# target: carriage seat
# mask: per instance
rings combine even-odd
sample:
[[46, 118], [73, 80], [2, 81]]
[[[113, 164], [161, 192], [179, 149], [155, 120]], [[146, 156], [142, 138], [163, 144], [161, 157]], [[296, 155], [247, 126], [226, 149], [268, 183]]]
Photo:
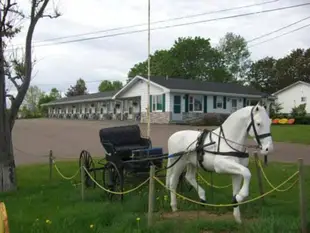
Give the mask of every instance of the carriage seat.
[[119, 126], [100, 129], [99, 134], [101, 143], [107, 152], [111, 154], [119, 152], [123, 152], [137, 150], [151, 148], [151, 142], [149, 139], [141, 137], [140, 129], [138, 125], [127, 125], [125, 126]]

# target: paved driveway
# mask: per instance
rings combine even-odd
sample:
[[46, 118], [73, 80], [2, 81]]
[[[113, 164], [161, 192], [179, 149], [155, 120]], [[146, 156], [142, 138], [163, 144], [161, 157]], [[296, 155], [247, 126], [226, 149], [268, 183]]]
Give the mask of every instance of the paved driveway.
[[[29, 120], [17, 120], [16, 124], [13, 131], [13, 137], [16, 161], [17, 165], [43, 162], [47, 162], [48, 158], [45, 157], [48, 153], [51, 148], [57, 158], [78, 158], [80, 152], [84, 149], [88, 150], [95, 157], [103, 155], [103, 150], [99, 138], [99, 129], [118, 125], [133, 124], [132, 122], [106, 121], [69, 120], [57, 119], [31, 119]], [[271, 161], [296, 162], [299, 157], [303, 158], [306, 164], [310, 164], [310, 146], [297, 144], [275, 143], [275, 152], [268, 158]], [[151, 125], [151, 135], [153, 146], [158, 146], [163, 147], [167, 152], [167, 141], [170, 135], [177, 131], [184, 129], [197, 129], [198, 127], [179, 125], [157, 125]], [[140, 126], [143, 134], [146, 135], [146, 124], [141, 124]]]

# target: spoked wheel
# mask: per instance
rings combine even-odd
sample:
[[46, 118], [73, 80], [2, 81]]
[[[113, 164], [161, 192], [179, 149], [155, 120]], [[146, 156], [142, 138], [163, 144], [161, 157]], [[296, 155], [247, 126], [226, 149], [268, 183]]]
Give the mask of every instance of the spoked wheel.
[[[84, 166], [90, 175], [96, 180], [96, 176], [95, 165], [93, 160], [89, 152], [85, 150], [81, 150], [83, 151], [80, 153], [79, 163], [79, 167], [81, 167], [83, 161]], [[85, 183], [85, 187], [91, 187], [95, 188], [96, 186], [96, 185], [85, 171], [85, 175], [84, 179]]]
[[[107, 163], [104, 168], [103, 173], [103, 183], [105, 188], [111, 191], [116, 192], [122, 192], [123, 190], [123, 180], [121, 174], [121, 173], [117, 167], [113, 162], [107, 162]], [[115, 194], [108, 192], [107, 193], [108, 198], [111, 202], [114, 198], [114, 200], [123, 200], [123, 194]]]

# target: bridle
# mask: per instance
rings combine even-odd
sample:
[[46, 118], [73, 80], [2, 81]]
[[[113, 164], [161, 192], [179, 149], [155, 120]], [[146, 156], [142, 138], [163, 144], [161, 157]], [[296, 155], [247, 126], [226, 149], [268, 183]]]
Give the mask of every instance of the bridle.
[[247, 130], [248, 134], [251, 128], [251, 125], [254, 133], [255, 138], [259, 148], [262, 149], [261, 139], [271, 136], [271, 131], [270, 133], [260, 134], [260, 136], [257, 132], [257, 128], [256, 130], [254, 119], [254, 115], [253, 113], [255, 106], [251, 109], [251, 121], [247, 128]]

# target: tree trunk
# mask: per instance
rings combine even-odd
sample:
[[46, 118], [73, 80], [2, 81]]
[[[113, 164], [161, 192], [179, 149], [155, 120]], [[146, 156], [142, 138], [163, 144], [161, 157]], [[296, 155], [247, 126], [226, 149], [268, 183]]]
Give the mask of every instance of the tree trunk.
[[5, 66], [3, 50], [3, 39], [0, 34], [0, 192], [12, 191], [16, 189], [16, 184], [15, 165], [13, 153], [13, 148], [11, 130], [8, 114], [9, 112], [6, 107], [6, 98], [5, 81], [5, 77], [4, 66]]

